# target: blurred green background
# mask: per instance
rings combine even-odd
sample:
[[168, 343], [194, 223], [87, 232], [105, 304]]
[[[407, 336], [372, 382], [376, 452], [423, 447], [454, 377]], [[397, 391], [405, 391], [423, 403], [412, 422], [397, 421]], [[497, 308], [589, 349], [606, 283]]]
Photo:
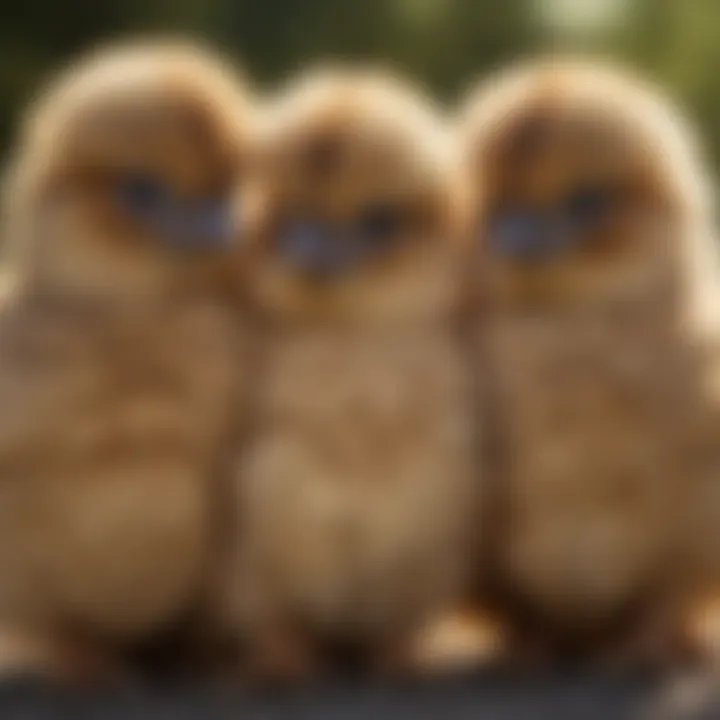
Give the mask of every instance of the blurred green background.
[[569, 45], [604, 52], [627, 60], [664, 84], [698, 122], [715, 165], [720, 164], [720, 0], [17, 0], [5, 0], [0, 37], [0, 140], [7, 149], [18, 113], [51, 70], [90, 45], [137, 32], [178, 31], [210, 40], [237, 57], [261, 85], [270, 85], [310, 61], [335, 57], [374, 58], [391, 62], [428, 83], [443, 98], [450, 102], [482, 73], [513, 58], [543, 49]]

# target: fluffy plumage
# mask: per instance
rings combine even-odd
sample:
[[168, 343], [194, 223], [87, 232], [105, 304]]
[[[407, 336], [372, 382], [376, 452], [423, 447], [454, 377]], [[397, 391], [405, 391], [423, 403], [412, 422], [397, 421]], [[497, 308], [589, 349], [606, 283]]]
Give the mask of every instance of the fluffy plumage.
[[470, 457], [468, 379], [457, 341], [458, 290], [453, 180], [446, 138], [434, 109], [404, 83], [379, 73], [342, 69], [308, 74], [285, 92], [269, 112], [262, 177], [264, 201], [259, 246], [249, 288], [260, 315], [264, 373], [258, 385], [256, 425], [238, 470], [240, 533], [229, 613], [254, 665], [267, 675], [323, 671], [339, 647], [362, 659], [365, 670], [416, 662], [414, 640], [427, 623], [456, 599], [467, 550], [470, 510], [477, 497]]
[[489, 445], [494, 499], [487, 516], [492, 528], [486, 549], [493, 572], [485, 581], [525, 647], [557, 656], [567, 652], [610, 661], [665, 659], [674, 655], [686, 616], [681, 608], [693, 595], [700, 567], [686, 555], [713, 544], [708, 533], [701, 540], [688, 529], [699, 525], [698, 498], [715, 485], [713, 437], [717, 421], [707, 383], [716, 334], [717, 262], [712, 240], [709, 185], [696, 147], [673, 107], [652, 88], [618, 70], [582, 61], [557, 58], [516, 67], [482, 85], [471, 97], [463, 119], [461, 150], [472, 192], [477, 258], [468, 277], [477, 297], [476, 365], [493, 384], [484, 412], [497, 424]]
[[189, 234], [189, 220], [210, 204], [230, 222], [246, 149], [250, 109], [241, 86], [222, 63], [198, 48], [172, 42], [131, 45], [97, 51], [62, 74], [30, 110], [8, 181], [8, 240], [14, 251], [16, 284], [0, 315], [0, 654], [4, 670], [26, 665], [75, 678], [81, 671], [98, 669], [98, 659], [111, 660], [113, 649], [130, 646], [185, 612], [201, 593], [212, 555], [214, 470], [230, 424], [233, 394], [244, 383], [239, 326], [232, 306], [233, 228], [201, 223]]

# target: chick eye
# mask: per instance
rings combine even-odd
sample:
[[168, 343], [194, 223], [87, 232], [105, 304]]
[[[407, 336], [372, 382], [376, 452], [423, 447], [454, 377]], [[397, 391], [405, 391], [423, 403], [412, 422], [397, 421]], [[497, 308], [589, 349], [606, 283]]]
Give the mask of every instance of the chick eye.
[[120, 178], [117, 189], [119, 198], [124, 207], [132, 213], [142, 217], [154, 214], [166, 204], [171, 195], [170, 191], [162, 181], [150, 175], [139, 173], [129, 173]]
[[376, 241], [386, 241], [394, 238], [400, 231], [405, 223], [406, 217], [401, 209], [388, 205], [377, 205], [366, 208], [360, 215], [357, 221], [357, 228], [362, 237]]
[[564, 208], [566, 216], [573, 225], [584, 227], [591, 226], [605, 219], [614, 206], [614, 194], [608, 188], [598, 187], [580, 187], [569, 194], [564, 203]]

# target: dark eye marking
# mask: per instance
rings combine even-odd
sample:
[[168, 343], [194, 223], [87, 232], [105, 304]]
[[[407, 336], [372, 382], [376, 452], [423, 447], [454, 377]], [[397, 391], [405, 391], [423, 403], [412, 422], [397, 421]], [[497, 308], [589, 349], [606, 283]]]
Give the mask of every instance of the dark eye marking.
[[406, 210], [391, 204], [377, 204], [366, 207], [359, 215], [356, 221], [356, 229], [361, 238], [372, 243], [384, 243], [395, 239], [406, 226], [408, 220]]
[[577, 187], [568, 194], [562, 204], [563, 214], [572, 227], [579, 230], [589, 228], [606, 219], [615, 207], [617, 197], [615, 192], [609, 187], [587, 185]]
[[575, 188], [555, 204], [544, 209], [507, 205], [500, 207], [491, 218], [488, 226], [490, 247], [499, 254], [524, 260], [550, 259], [572, 246], [581, 244], [587, 237], [587, 231], [591, 230], [607, 219], [616, 207], [618, 195], [612, 187], [585, 185]]
[[121, 176], [117, 185], [119, 199], [124, 208], [134, 216], [148, 218], [160, 212], [172, 202], [172, 193], [167, 185], [161, 180], [149, 174], [132, 172]]
[[345, 273], [367, 260], [371, 259], [388, 247], [398, 236], [407, 221], [406, 209], [389, 204], [373, 204], [367, 206], [352, 220], [338, 224], [326, 223], [321, 220], [298, 217], [287, 218], [280, 224], [276, 247], [281, 257], [296, 269], [316, 275], [330, 276]]
[[222, 192], [200, 199], [183, 198], [176, 195], [170, 186], [155, 176], [145, 173], [130, 172], [121, 176], [117, 182], [116, 191], [121, 207], [136, 221], [154, 233], [167, 245], [180, 248], [196, 248], [222, 246], [228, 243], [232, 235], [232, 220], [231, 203]]

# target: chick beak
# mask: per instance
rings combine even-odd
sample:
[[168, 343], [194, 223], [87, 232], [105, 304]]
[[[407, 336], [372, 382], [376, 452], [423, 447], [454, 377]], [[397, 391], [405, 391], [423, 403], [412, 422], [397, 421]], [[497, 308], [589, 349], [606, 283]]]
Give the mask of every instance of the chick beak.
[[340, 240], [330, 228], [320, 223], [302, 221], [290, 224], [281, 231], [278, 240], [279, 251], [284, 261], [292, 268], [308, 279], [317, 282], [323, 282], [333, 278], [345, 269], [345, 265]]
[[490, 226], [490, 246], [496, 254], [513, 262], [527, 266], [536, 266], [551, 261], [566, 244], [567, 236], [567, 229], [553, 218], [531, 213], [509, 213], [496, 218]]

